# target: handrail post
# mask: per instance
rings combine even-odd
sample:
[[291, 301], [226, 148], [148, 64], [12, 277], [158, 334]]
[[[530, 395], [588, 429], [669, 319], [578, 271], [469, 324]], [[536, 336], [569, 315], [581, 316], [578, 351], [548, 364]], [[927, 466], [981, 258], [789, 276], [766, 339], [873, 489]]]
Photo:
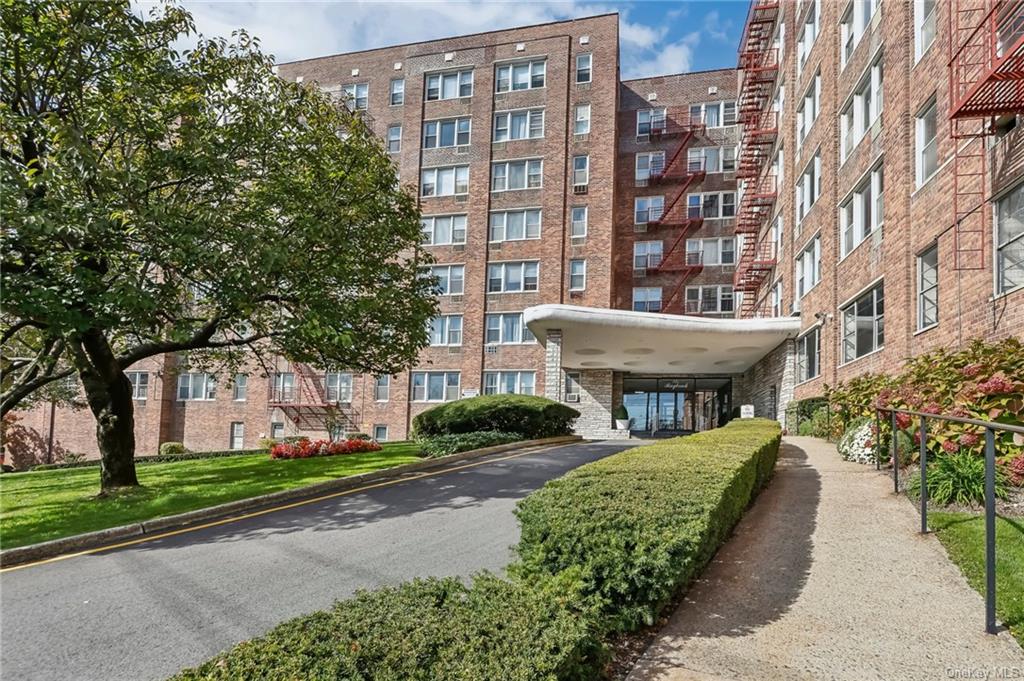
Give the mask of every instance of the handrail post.
[[896, 435], [897, 427], [896, 410], [890, 410], [891, 422], [891, 462], [893, 469], [894, 492], [899, 494], [899, 465], [897, 447], [897, 440]]
[[881, 413], [877, 408], [875, 411], [875, 456], [876, 470], [881, 470], [882, 439], [881, 424]]
[[920, 473], [920, 496], [921, 534], [927, 534], [928, 530], [927, 517], [928, 490], [927, 485], [927, 420], [925, 416], [920, 416], [920, 451], [919, 455]]
[[995, 545], [996, 540], [995, 515], [995, 443], [994, 432], [991, 427], [985, 429], [985, 559], [986, 581], [985, 603], [986, 631], [991, 634], [997, 633], [995, 608], [996, 602], [996, 575], [995, 562], [996, 558]]

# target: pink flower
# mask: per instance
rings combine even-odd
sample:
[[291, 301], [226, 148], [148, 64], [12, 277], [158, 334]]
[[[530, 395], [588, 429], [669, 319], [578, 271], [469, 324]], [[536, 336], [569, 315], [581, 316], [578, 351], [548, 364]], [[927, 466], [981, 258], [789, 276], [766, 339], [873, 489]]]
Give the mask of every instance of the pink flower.
[[967, 447], [972, 447], [976, 445], [980, 442], [980, 437], [977, 433], [969, 432], [965, 432], [960, 437], [960, 444]]
[[978, 389], [982, 394], [991, 395], [1003, 394], [1012, 392], [1013, 388], [1013, 384], [1004, 377], [996, 375], [978, 385]]
[[896, 417], [896, 423], [898, 428], [902, 430], [909, 428], [912, 419], [911, 415], [903, 413], [897, 413], [895, 419]]
[[977, 376], [983, 372], [984, 368], [982, 364], [976, 363], [972, 363], [962, 368], [961, 372], [963, 376], [972, 378]]
[[913, 440], [915, 445], [920, 445], [921, 439], [921, 431], [919, 430], [914, 433], [914, 437]]
[[948, 453], [956, 453], [959, 449], [959, 445], [952, 440], [945, 440], [942, 444], [942, 449]]
[[931, 402], [920, 409], [923, 413], [936, 414], [941, 414], [942, 410], [941, 406], [935, 402]]

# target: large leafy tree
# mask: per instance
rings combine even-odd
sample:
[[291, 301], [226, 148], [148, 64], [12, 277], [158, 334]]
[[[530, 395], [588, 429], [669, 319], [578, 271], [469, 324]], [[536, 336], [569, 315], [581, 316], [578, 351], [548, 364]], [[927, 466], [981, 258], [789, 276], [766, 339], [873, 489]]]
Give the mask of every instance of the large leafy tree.
[[285, 82], [274, 76], [272, 58], [261, 53], [257, 41], [239, 31], [230, 41], [192, 38], [196, 48], [177, 52], [178, 40], [195, 32], [189, 13], [174, 4], [161, 5], [146, 16], [137, 16], [127, 2], [67, 2], [3, 0], [0, 198], [2, 205], [3, 375], [0, 411], [4, 415], [61, 378], [78, 374], [97, 425], [102, 491], [135, 484], [132, 390], [124, 369], [141, 360], [167, 352], [211, 361], [236, 362], [252, 352], [283, 354], [291, 359], [384, 374], [408, 364], [425, 343], [425, 322], [436, 312], [431, 283], [418, 275], [419, 220], [415, 199], [397, 186], [395, 171], [382, 146], [358, 117], [314, 87]]

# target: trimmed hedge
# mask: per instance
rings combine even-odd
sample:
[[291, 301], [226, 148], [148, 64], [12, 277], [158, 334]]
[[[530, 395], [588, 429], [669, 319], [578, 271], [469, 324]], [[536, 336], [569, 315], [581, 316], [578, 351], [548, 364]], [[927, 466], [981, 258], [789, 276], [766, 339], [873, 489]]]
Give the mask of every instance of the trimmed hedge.
[[[134, 460], [136, 464], [155, 463], [162, 463], [191, 460], [258, 454], [267, 454], [267, 449], [240, 449], [231, 450], [200, 452], [189, 452], [171, 455], [160, 455], [136, 456]], [[44, 464], [34, 466], [28, 471], [39, 471], [96, 466], [100, 465], [100, 459], [91, 460], [72, 463]]]
[[642, 447], [587, 464], [548, 484], [519, 503], [517, 514], [523, 530], [517, 550], [522, 562], [510, 568], [517, 578], [528, 582], [572, 568], [580, 569], [585, 594], [599, 610], [600, 626], [613, 631], [628, 631], [653, 622], [665, 604], [696, 577], [728, 535], [754, 497], [772, 475], [782, 435], [778, 423], [763, 419], [744, 419], [718, 429]]
[[505, 433], [497, 431], [481, 431], [481, 432], [449, 434], [435, 436], [419, 441], [424, 457], [436, 458], [480, 448], [510, 443], [521, 440], [521, 436], [514, 433]]
[[578, 411], [558, 402], [539, 396], [515, 395], [486, 395], [444, 403], [419, 414], [413, 419], [413, 429], [417, 438], [427, 438], [439, 435], [488, 431], [515, 433], [526, 439], [536, 439], [570, 434], [575, 420], [580, 415]]
[[315, 613], [286, 622], [262, 637], [241, 644], [198, 667], [173, 677], [178, 681], [224, 681], [256, 678], [266, 681], [289, 681], [300, 679], [447, 681], [545, 681], [591, 679], [596, 669], [600, 644], [584, 619], [566, 607], [575, 594], [572, 580], [566, 577], [533, 586], [509, 582], [487, 573], [476, 576], [470, 588], [454, 578], [416, 580], [399, 586], [361, 592], [348, 601], [339, 602], [329, 611]]

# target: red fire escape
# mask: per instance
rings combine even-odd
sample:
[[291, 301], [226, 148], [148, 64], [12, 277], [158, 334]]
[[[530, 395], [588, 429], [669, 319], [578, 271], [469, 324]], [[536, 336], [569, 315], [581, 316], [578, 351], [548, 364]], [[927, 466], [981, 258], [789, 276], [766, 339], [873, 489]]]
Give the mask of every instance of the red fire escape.
[[998, 117], [1024, 113], [1024, 0], [954, 0], [950, 8], [949, 70], [951, 135], [954, 141], [954, 208], [955, 268], [961, 270], [983, 269], [985, 265], [987, 222], [986, 195], [986, 146], [984, 139], [995, 132], [994, 122]]
[[779, 71], [779, 49], [773, 46], [775, 23], [780, 7], [780, 0], [752, 0], [739, 55], [740, 81], [738, 113], [743, 127], [736, 177], [742, 181], [741, 195], [736, 224], [737, 239], [741, 241], [734, 278], [734, 292], [741, 295], [740, 317], [752, 317], [757, 309], [758, 292], [776, 264], [773, 245], [763, 232], [777, 197], [776, 179], [767, 162], [778, 135], [778, 113], [772, 110], [772, 102]]
[[660, 262], [649, 264], [647, 273], [671, 273], [675, 279], [670, 293], [662, 302], [662, 309], [666, 311], [686, 283], [702, 271], [703, 266], [700, 252], [687, 252], [685, 248], [686, 239], [699, 229], [704, 221], [699, 207], [696, 211], [687, 206], [684, 198], [694, 185], [701, 183], [706, 175], [703, 162], [689, 161], [687, 150], [694, 141], [704, 138], [706, 134], [706, 125], [701, 119], [690, 119], [688, 112], [674, 112], [652, 122], [651, 139], [679, 139], [662, 167], [651, 167], [648, 186], [659, 185], [669, 187], [670, 195], [662, 210], [654, 210], [647, 216], [646, 229], [672, 229], [675, 235], [668, 249], [663, 252]]
[[288, 419], [301, 431], [327, 431], [335, 429], [349, 431], [358, 430], [357, 419], [351, 404], [351, 395], [342, 395], [339, 385], [329, 390], [326, 384], [326, 375], [303, 363], [291, 363], [290, 370], [271, 373], [269, 383], [268, 407], [280, 409]]

